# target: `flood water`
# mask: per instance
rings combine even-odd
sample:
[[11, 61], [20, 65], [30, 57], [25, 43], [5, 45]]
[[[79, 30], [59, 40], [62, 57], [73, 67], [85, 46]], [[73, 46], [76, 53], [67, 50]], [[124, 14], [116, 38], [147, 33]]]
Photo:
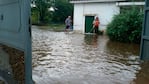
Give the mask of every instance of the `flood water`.
[[71, 33], [57, 32], [45, 30], [42, 30], [35, 26], [33, 26], [32, 33], [33, 34], [32, 38], [33, 44], [32, 42], [33, 50], [33, 79], [36, 83], [37, 84], [149, 84], [149, 63], [144, 63], [140, 62], [139, 57], [139, 45], [137, 44], [130, 44], [115, 42], [110, 41], [107, 36], [86, 35], [80, 34]]

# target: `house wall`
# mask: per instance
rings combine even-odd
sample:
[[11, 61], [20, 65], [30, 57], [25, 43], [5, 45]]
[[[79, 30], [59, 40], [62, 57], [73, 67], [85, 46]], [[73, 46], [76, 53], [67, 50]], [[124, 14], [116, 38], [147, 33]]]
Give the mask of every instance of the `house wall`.
[[84, 33], [85, 27], [85, 16], [98, 16], [100, 20], [100, 28], [98, 29], [102, 30], [105, 30], [108, 23], [111, 22], [112, 18], [114, 15], [119, 13], [120, 12], [120, 8], [116, 6], [116, 3], [114, 2], [111, 2], [107, 3], [86, 3], [74, 4], [74, 30], [79, 32]]

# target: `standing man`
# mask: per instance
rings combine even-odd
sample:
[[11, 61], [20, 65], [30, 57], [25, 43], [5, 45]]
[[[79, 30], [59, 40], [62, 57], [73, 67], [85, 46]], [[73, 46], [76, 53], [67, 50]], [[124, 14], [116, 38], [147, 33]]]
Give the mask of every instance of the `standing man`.
[[72, 23], [71, 16], [68, 16], [65, 21], [65, 25], [66, 25], [65, 31], [67, 31], [67, 29], [70, 29], [72, 25]]

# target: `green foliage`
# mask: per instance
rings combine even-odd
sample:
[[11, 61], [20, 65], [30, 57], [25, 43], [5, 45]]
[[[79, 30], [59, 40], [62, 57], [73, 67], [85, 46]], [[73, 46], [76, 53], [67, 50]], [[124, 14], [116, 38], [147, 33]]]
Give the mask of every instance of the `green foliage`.
[[[32, 19], [32, 21], [36, 23], [38, 22], [39, 23], [47, 23], [50, 19], [50, 14], [51, 14], [48, 10], [48, 8], [50, 8], [52, 3], [51, 0], [31, 0], [35, 2], [36, 7], [34, 8], [32, 8], [32, 13], [33, 11], [32, 16], [33, 21]], [[37, 20], [37, 21], [36, 22], [36, 20]]]
[[39, 23], [39, 19], [38, 12], [36, 9], [37, 8], [32, 8], [31, 12], [32, 10], [31, 15], [32, 24], [38, 24]]
[[58, 23], [56, 22], [60, 23], [65, 21], [66, 17], [71, 16], [72, 16], [73, 12], [73, 8], [72, 4], [69, 3], [68, 0], [55, 0], [55, 6], [54, 4], [55, 11], [53, 12], [53, 16], [52, 21]]
[[120, 13], [122, 14], [115, 15], [111, 23], [108, 24], [107, 29], [107, 33], [109, 37], [111, 40], [115, 40], [123, 42], [129, 42], [140, 43], [141, 37], [142, 24], [143, 20], [143, 13], [138, 10], [137, 9], [133, 7], [131, 10], [127, 10], [127, 11]]
[[[36, 7], [32, 8], [32, 23], [35, 24], [39, 24], [43, 25], [41, 24], [54, 23], [64, 23], [65, 18], [70, 15], [72, 16], [73, 12], [73, 5], [69, 3], [69, 0], [32, 0], [32, 2], [35, 2]], [[52, 7], [53, 9], [54, 7], [54, 11], [49, 11], [48, 9]]]

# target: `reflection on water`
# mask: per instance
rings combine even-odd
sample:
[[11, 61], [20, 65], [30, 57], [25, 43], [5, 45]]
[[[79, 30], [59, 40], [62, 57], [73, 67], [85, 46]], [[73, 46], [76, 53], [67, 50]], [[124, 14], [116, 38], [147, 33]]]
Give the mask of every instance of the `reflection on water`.
[[148, 84], [149, 80], [149, 72], [148, 74], [149, 68], [149, 63], [140, 63], [139, 58], [139, 45], [135, 44], [131, 44], [115, 42], [109, 40], [107, 36], [88, 35], [76, 34], [72, 34], [61, 32], [54, 32], [43, 30], [38, 29], [37, 27], [33, 26], [33, 78], [36, 82], [37, 84], [41, 84], [44, 80], [44, 84]]
[[126, 65], [134, 65], [137, 64], [135, 65], [139, 64], [139, 55], [138, 57], [139, 53], [139, 45], [135, 44], [120, 43], [116, 42], [108, 41], [106, 45], [106, 48], [108, 55], [107, 54], [108, 58], [106, 59], [110, 59], [110, 60], [119, 62]]
[[85, 35], [85, 36], [84, 40], [87, 45], [93, 45], [93, 47], [97, 48], [98, 46], [98, 42], [97, 44], [98, 40], [98, 35]]

